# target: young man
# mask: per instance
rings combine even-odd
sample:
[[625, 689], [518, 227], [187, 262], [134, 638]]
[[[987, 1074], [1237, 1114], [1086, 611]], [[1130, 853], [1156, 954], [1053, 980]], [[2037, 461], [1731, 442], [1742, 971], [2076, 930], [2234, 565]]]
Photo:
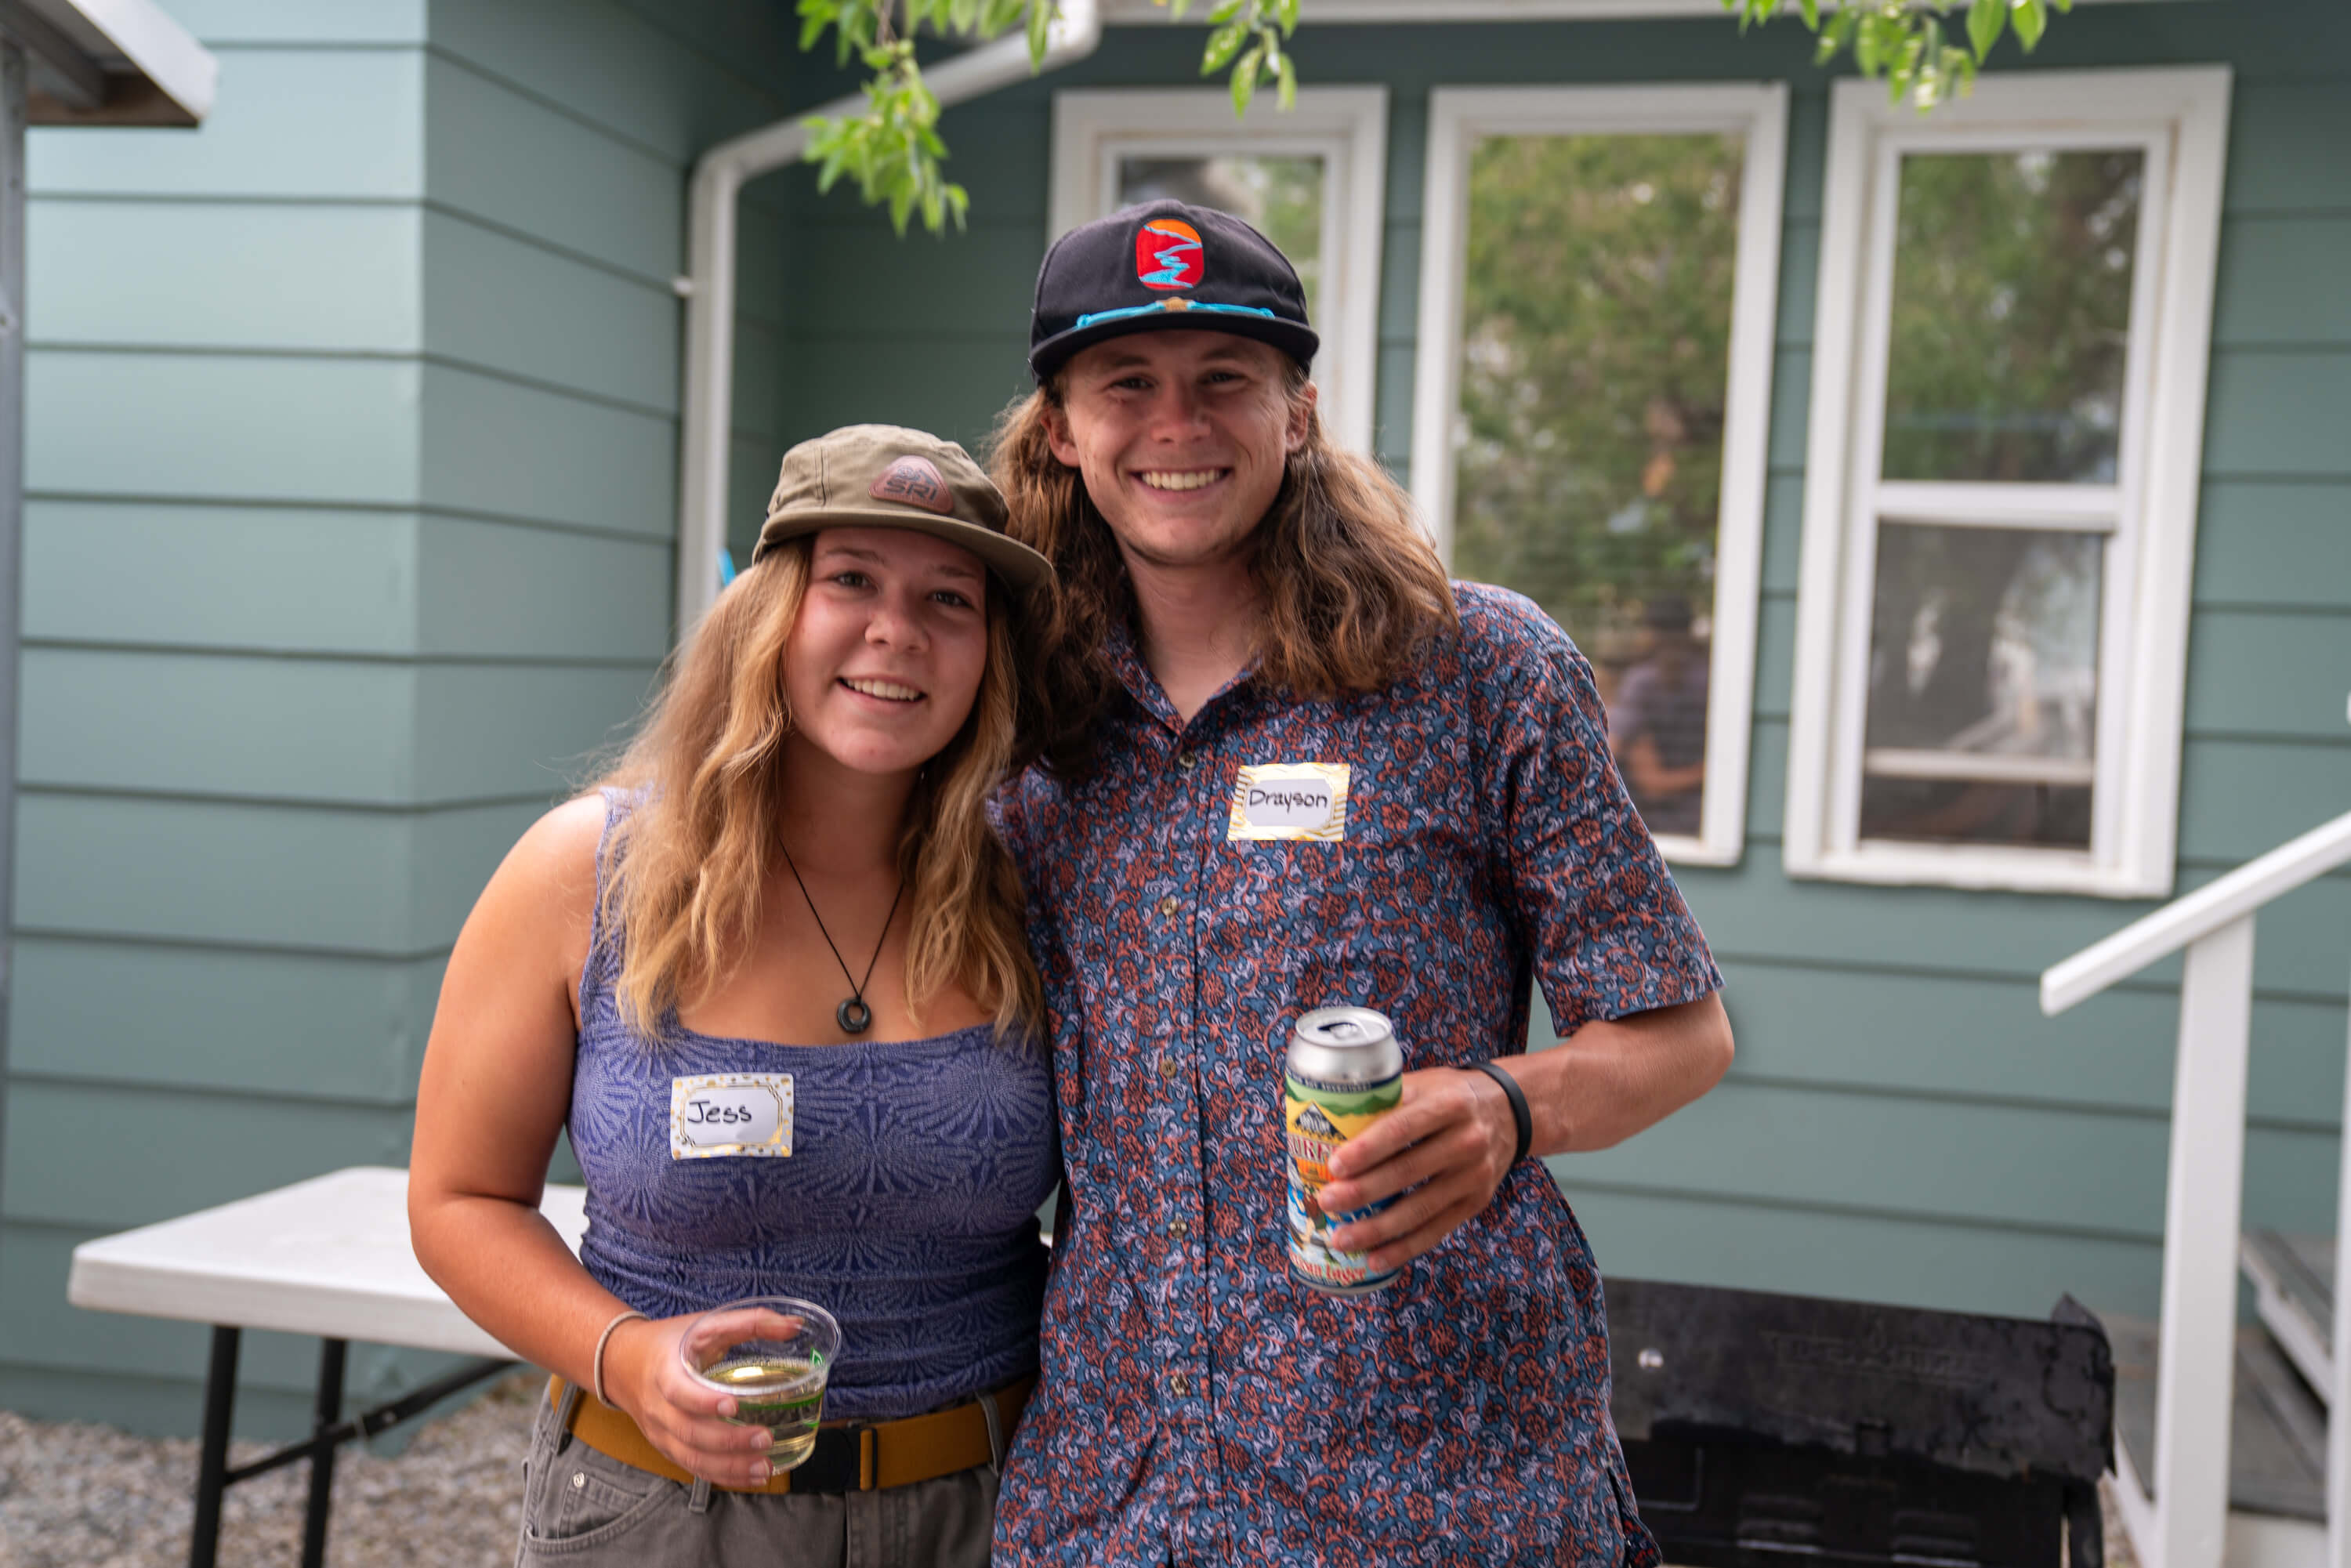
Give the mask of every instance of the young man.
[[[1600, 1281], [1581, 1229], [1536, 1155], [1612, 1145], [1705, 1092], [1732, 1053], [1711, 957], [1614, 771], [1588, 666], [1560, 630], [1518, 595], [1447, 580], [1403, 494], [1375, 466], [1325, 442], [1306, 370], [1317, 345], [1294, 270], [1259, 234], [1226, 214], [1162, 201], [1071, 231], [1046, 256], [1038, 285], [1030, 361], [1040, 390], [1008, 415], [994, 462], [1018, 537], [1054, 559], [1063, 590], [1029, 665], [1045, 692], [1042, 759], [1007, 797], [1001, 825], [1029, 883], [1032, 935], [1048, 990], [1068, 1192], [1046, 1312], [1042, 1380], [1006, 1473], [996, 1561], [1011, 1564], [1653, 1563], [1656, 1549], [1636, 1516], [1612, 1422]], [[1336, 1156], [1321, 1203], [1333, 1216], [1396, 1197], [1331, 1239], [1402, 1278], [1368, 1297], [1322, 1296], [1290, 1277], [1281, 1070], [1290, 1026], [1310, 1008], [1359, 1003], [1393, 1019], [1407, 1067], [1400, 1106]], [[1526, 1056], [1531, 979], [1541, 979], [1565, 1045]], [[1310, 823], [1265, 807], [1269, 795], [1323, 801]]]

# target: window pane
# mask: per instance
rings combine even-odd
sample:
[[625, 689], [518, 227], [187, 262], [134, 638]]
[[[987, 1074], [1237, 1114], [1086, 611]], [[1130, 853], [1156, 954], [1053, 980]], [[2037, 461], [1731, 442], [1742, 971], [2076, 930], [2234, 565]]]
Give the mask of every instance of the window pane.
[[2003, 784], [1981, 780], [1869, 779], [1865, 783], [1859, 834], [1865, 839], [1976, 843], [2085, 850], [2090, 842], [2090, 789], [2043, 784]]
[[2144, 158], [2137, 150], [1983, 154], [1913, 153], [1902, 159], [1890, 336], [1883, 475], [1889, 479], [2114, 483]]
[[1324, 199], [1324, 160], [1318, 156], [1124, 157], [1118, 162], [1119, 207], [1168, 197], [1232, 214], [1254, 225], [1285, 253], [1295, 266], [1306, 294], [1310, 319], [1320, 320], [1319, 287]]
[[1888, 523], [1879, 532], [1863, 773], [1862, 836], [2088, 846], [2095, 713], [2103, 539], [2099, 534]]
[[1708, 135], [1503, 135], [1482, 140], [1471, 154], [1459, 408], [1456, 429], [1455, 570], [1525, 591], [1562, 624], [1593, 662], [1625, 779], [1653, 831], [1696, 833], [1703, 789], [1709, 643], [1743, 150], [1740, 136]]

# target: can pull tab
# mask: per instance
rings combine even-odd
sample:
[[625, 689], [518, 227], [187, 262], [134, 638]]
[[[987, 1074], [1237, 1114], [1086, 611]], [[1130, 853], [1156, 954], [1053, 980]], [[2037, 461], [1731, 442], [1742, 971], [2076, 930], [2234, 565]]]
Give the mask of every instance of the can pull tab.
[[1334, 1040], [1352, 1040], [1360, 1037], [1363, 1031], [1361, 1026], [1353, 1020], [1340, 1019], [1332, 1021], [1324, 1026], [1325, 1032]]

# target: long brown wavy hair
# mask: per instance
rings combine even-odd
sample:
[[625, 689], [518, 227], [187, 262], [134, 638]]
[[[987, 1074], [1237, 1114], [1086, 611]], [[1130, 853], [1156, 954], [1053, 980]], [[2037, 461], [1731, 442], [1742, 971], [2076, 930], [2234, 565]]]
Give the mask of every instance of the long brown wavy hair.
[[[1414, 515], [1410, 497], [1377, 464], [1333, 446], [1311, 406], [1306, 440], [1288, 459], [1282, 486], [1257, 530], [1249, 567], [1262, 608], [1256, 657], [1259, 678], [1301, 696], [1332, 696], [1378, 690], [1408, 672], [1430, 634], [1458, 629], [1458, 612], [1445, 570]], [[1132, 622], [1135, 604], [1123, 556], [1078, 474], [1053, 455], [1048, 435], [1048, 413], [1065, 407], [1066, 380], [1060, 374], [1000, 415], [991, 445], [990, 475], [1008, 500], [1010, 535], [1048, 556], [1058, 570], [1059, 592], [1023, 625], [1021, 666], [1029, 685], [1018, 755], [1066, 778], [1081, 779], [1092, 768], [1097, 721], [1120, 688], [1104, 647], [1113, 625]], [[1306, 369], [1284, 357], [1285, 392], [1294, 408], [1308, 399]]]
[[[668, 1035], [678, 1008], [712, 991], [741, 962], [758, 923], [761, 888], [778, 854], [780, 807], [789, 789], [783, 743], [793, 728], [782, 664], [810, 580], [813, 538], [800, 538], [748, 567], [724, 592], [673, 661], [641, 731], [599, 785], [638, 792], [637, 806], [615, 829], [606, 852], [601, 911], [605, 929], [627, 934], [618, 994], [624, 1019], [654, 1040]], [[1025, 936], [1023, 894], [1015, 867], [987, 817], [986, 800], [1007, 774], [1015, 741], [1017, 685], [1011, 615], [1002, 584], [988, 583], [987, 664], [971, 714], [946, 748], [926, 765], [909, 801], [898, 852], [913, 910], [905, 982], [911, 1009], [956, 983], [994, 1014], [999, 1036], [1042, 1017], [1041, 988]]]

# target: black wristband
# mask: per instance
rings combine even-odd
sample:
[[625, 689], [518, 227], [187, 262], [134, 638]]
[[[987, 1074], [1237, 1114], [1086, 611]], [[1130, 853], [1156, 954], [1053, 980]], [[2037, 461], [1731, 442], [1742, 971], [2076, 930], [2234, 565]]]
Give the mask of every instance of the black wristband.
[[1516, 1146], [1510, 1161], [1512, 1167], [1527, 1156], [1531, 1145], [1532, 1130], [1531, 1113], [1523, 1092], [1510, 1074], [1491, 1060], [1474, 1064], [1473, 1070], [1486, 1074], [1502, 1088], [1510, 1103], [1516, 1130]]

